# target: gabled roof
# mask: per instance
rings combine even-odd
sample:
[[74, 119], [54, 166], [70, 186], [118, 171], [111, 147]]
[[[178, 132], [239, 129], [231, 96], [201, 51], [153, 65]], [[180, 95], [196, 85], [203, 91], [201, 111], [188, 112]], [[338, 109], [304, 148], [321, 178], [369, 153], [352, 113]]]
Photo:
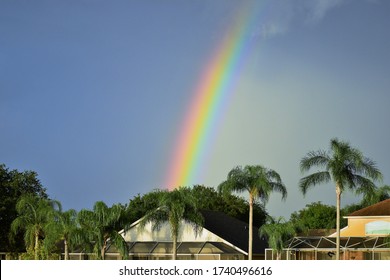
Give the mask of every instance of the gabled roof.
[[[242, 251], [248, 253], [249, 224], [232, 217], [222, 212], [206, 210], [202, 210], [201, 212], [204, 218], [203, 233], [199, 237], [193, 236], [193, 230], [186, 231], [183, 227], [182, 230], [186, 232], [186, 235], [182, 237], [180, 242], [198, 242], [202, 240], [208, 242], [222, 242], [229, 244]], [[170, 231], [167, 226], [162, 228], [157, 232], [150, 231], [140, 239], [136, 229], [142, 218], [135, 222], [126, 230], [118, 232], [123, 235], [128, 242], [167, 242], [171, 240]], [[254, 227], [253, 230], [253, 254], [264, 254], [265, 250], [268, 246], [265, 238], [260, 238], [258, 228]]]
[[348, 215], [347, 217], [366, 216], [390, 216], [390, 199], [387, 199], [373, 205], [364, 208], [354, 212]]
[[[248, 247], [249, 225], [246, 223], [235, 218], [229, 216], [221, 212], [206, 210], [201, 210], [204, 217], [204, 228], [215, 234], [244, 251], [248, 253]], [[268, 246], [265, 238], [259, 238], [259, 229], [253, 226], [253, 254], [264, 254], [265, 250]]]

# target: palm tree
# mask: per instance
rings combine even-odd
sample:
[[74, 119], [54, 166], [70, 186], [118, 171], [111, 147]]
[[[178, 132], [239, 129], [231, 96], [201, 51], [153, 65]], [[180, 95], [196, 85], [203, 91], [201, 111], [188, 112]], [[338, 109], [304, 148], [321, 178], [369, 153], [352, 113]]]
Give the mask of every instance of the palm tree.
[[33, 251], [35, 260], [39, 260], [40, 238], [44, 238], [45, 228], [49, 220], [48, 219], [56, 207], [61, 210], [61, 205], [58, 201], [41, 198], [34, 195], [28, 194], [20, 197], [16, 205], [16, 210], [19, 216], [11, 223], [11, 233], [16, 234], [20, 230], [25, 230], [24, 238], [27, 251]]
[[286, 222], [283, 217], [279, 217], [277, 220], [272, 217], [268, 217], [267, 223], [262, 226], [259, 231], [260, 237], [265, 236], [267, 239], [269, 245], [272, 249], [276, 251], [277, 255], [277, 260], [281, 260], [282, 251], [283, 251], [285, 243], [294, 236], [296, 232], [296, 228], [294, 226], [291, 222]]
[[219, 191], [227, 193], [236, 192], [240, 193], [245, 192], [249, 192], [249, 228], [248, 251], [248, 259], [252, 260], [253, 228], [253, 205], [258, 198], [265, 204], [269, 200], [270, 194], [274, 191], [280, 192], [282, 195], [282, 199], [286, 199], [287, 193], [286, 188], [282, 182], [280, 175], [275, 171], [271, 169], [268, 169], [260, 165], [253, 166], [237, 167], [233, 169], [228, 173], [227, 180], [222, 183], [218, 186]]
[[127, 258], [128, 250], [126, 242], [122, 236], [118, 232], [122, 227], [121, 220], [123, 217], [124, 211], [124, 207], [118, 204], [114, 204], [112, 207], [108, 207], [103, 201], [99, 201], [94, 204], [93, 211], [82, 209], [78, 214], [77, 219], [84, 234], [87, 240], [92, 244], [94, 253], [95, 253], [98, 259], [104, 260], [106, 252], [108, 249], [110, 244], [112, 244], [120, 251], [122, 258]]
[[44, 230], [54, 232], [51, 236], [48, 236], [47, 241], [49, 245], [56, 242], [60, 240], [64, 242], [64, 259], [69, 261], [69, 248], [72, 248], [74, 243], [77, 242], [77, 237], [79, 237], [79, 228], [77, 222], [77, 213], [75, 209], [71, 209], [65, 212], [59, 211], [53, 212], [53, 217], [46, 226]]
[[306, 156], [301, 159], [300, 164], [301, 172], [306, 172], [315, 167], [321, 167], [325, 170], [316, 172], [301, 179], [299, 183], [299, 186], [304, 195], [310, 187], [323, 183], [327, 183], [331, 181], [335, 182], [336, 192], [336, 259], [340, 259], [340, 200], [342, 192], [347, 188], [352, 190], [358, 188], [361, 192], [363, 189], [370, 190], [376, 189], [373, 181], [382, 179], [382, 175], [372, 160], [363, 156], [363, 155], [358, 149], [351, 147], [349, 143], [335, 138], [330, 140], [330, 151], [324, 151], [322, 150], [309, 152]]
[[383, 186], [372, 189], [366, 190], [368, 189], [358, 189], [356, 192], [359, 194], [363, 194], [363, 198], [361, 204], [362, 207], [366, 207], [387, 199], [390, 198], [390, 186], [386, 185], [383, 185]]
[[148, 212], [142, 220], [140, 224], [141, 229], [145, 227], [147, 223], [152, 222], [152, 230], [159, 230], [167, 221], [170, 227], [171, 235], [173, 242], [172, 257], [173, 261], [177, 259], [177, 242], [180, 237], [180, 228], [183, 222], [190, 224], [193, 228], [196, 234], [201, 232], [203, 224], [203, 216], [198, 210], [195, 200], [191, 194], [191, 192], [188, 188], [183, 187], [170, 191], [162, 191], [160, 190], [156, 191], [159, 195], [159, 205], [157, 209]]

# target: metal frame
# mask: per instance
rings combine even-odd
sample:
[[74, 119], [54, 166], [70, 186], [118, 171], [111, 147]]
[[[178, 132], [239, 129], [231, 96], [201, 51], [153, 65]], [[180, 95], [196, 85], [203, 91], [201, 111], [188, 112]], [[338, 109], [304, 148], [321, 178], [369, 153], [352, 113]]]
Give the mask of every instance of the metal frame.
[[[381, 236], [372, 236], [368, 237], [340, 237], [340, 249], [343, 253], [344, 259], [346, 259], [348, 252], [366, 252], [372, 254], [372, 260], [375, 260], [375, 253], [390, 253], [390, 238]], [[328, 252], [332, 253], [336, 251], [336, 237], [326, 237], [322, 236], [320, 237], [294, 237], [288, 242], [287, 247], [283, 250], [286, 254], [288, 260], [291, 252], [305, 252], [309, 253], [310, 252], [314, 253], [314, 259], [318, 260], [318, 253]], [[267, 259], [267, 257], [272, 249], [266, 249], [265, 259]], [[274, 253], [272, 252], [271, 256], [274, 257]]]

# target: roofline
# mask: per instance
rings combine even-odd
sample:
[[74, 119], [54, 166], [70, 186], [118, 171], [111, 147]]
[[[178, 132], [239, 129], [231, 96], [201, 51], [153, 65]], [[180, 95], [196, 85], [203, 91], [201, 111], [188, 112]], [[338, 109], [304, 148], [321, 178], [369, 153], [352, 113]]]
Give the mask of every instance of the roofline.
[[[213, 232], [206, 228], [206, 230], [207, 230], [222, 240], [224, 241], [222, 242], [232, 247], [237, 250], [246, 255], [248, 255], [248, 252], [245, 252], [244, 250], [229, 242], [225, 239], [221, 237]], [[205, 228], [204, 226], [203, 228]]]
[[353, 212], [348, 215], [353, 216], [366, 216], [367, 214], [373, 216], [373, 217], [382, 216], [389, 216], [388, 208], [387, 208], [390, 203], [390, 198], [388, 198], [372, 205], [365, 207], [359, 210]]
[[369, 219], [373, 218], [371, 219], [382, 218], [390, 218], [390, 215], [382, 215], [378, 216], [343, 216], [343, 218], [354, 219]]
[[145, 216], [143, 216], [143, 217], [137, 220], [128, 226], [126, 228], [126, 226], [122, 229], [119, 231], [118, 230], [118, 234], [121, 234], [125, 232], [125, 230], [128, 230], [133, 227], [140, 223], [144, 218], [145, 220]]
[[[211, 231], [205, 227], [201, 227], [205, 229], [216, 236], [222, 240], [224, 241], [222, 242], [232, 247], [245, 255], [248, 255], [248, 252], [240, 248], [235, 245], [234, 245], [218, 235]], [[135, 226], [141, 222], [144, 218], [143, 216], [142, 218], [134, 222], [130, 225], [128, 226], [127, 230]], [[117, 233], [121, 234], [125, 232], [125, 228], [121, 230]]]
[[[233, 244], [229, 242], [225, 239], [216, 234], [209, 229], [203, 225], [202, 228], [207, 230], [222, 240], [224, 241], [222, 242], [230, 246], [239, 251], [245, 255], [248, 255], [249, 253]], [[129, 226], [125, 227], [119, 231], [117, 232], [120, 234], [121, 234], [137, 225], [143, 220], [144, 220], [146, 216], [144, 216], [142, 217], [131, 224]]]
[[[327, 236], [328, 237], [336, 237], [337, 235], [337, 231]], [[349, 226], [348, 225], [344, 227], [345, 228], [340, 229], [340, 235], [341, 233], [342, 232], [348, 228]]]

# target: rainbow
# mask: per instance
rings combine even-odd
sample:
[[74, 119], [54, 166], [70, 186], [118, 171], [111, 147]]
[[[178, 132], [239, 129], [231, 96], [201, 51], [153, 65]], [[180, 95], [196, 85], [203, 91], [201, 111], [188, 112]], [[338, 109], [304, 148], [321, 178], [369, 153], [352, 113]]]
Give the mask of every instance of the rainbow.
[[233, 25], [231, 26], [223, 40], [216, 49], [214, 54], [202, 73], [200, 81], [196, 89], [186, 117], [182, 125], [178, 139], [174, 149], [174, 154], [168, 172], [168, 177], [165, 184], [170, 190], [180, 186], [186, 186], [200, 183], [195, 181], [203, 166], [209, 150], [215, 137], [218, 126], [229, 102], [248, 48], [252, 35], [252, 31], [251, 24], [253, 20], [254, 7], [251, 5], [245, 5], [240, 10]]

